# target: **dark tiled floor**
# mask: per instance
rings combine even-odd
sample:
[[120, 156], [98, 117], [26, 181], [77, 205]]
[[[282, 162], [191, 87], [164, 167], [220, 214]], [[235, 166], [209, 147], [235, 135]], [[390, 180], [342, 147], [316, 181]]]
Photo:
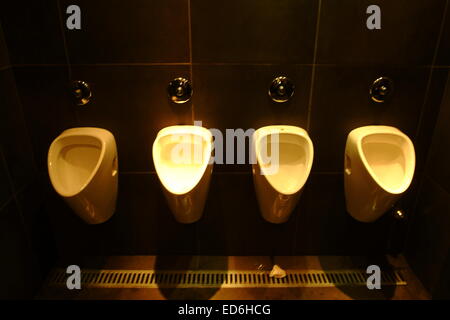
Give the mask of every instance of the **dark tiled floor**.
[[[390, 300], [429, 299], [429, 295], [415, 276], [402, 256], [395, 257], [387, 256], [382, 258], [392, 267], [402, 268], [403, 275], [408, 284], [404, 286], [393, 286], [385, 287], [380, 290], [369, 290], [365, 287], [294, 288], [222, 288], [162, 289], [96, 289], [92, 288], [70, 291], [64, 288], [43, 287], [36, 299], [117, 299], [121, 300], [168, 299], [206, 299], [219, 300], [288, 299], [323, 300], [375, 299]], [[270, 270], [273, 263], [280, 265], [283, 269], [294, 270], [334, 270], [365, 267], [366, 257], [334, 256], [276, 256], [272, 258], [265, 256], [153, 256], [116, 256], [114, 257], [103, 257], [87, 258], [79, 263], [81, 267], [112, 269], [122, 269], [199, 270], [254, 270], [258, 268]], [[65, 266], [65, 262], [60, 262], [60, 266]]]

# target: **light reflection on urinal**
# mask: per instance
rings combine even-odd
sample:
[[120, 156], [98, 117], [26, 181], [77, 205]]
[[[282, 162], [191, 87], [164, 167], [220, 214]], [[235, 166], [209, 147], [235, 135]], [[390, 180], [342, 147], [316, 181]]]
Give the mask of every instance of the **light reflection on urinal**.
[[200, 219], [202, 215], [208, 192], [210, 180], [212, 172], [212, 164], [209, 163], [212, 155], [212, 134], [208, 129], [198, 126], [180, 125], [163, 128], [158, 134], [153, 144], [152, 152], [154, 165], [166, 199], [169, 206], [177, 221], [183, 223], [192, 223]]
[[[313, 147], [312, 142], [307, 133], [304, 129], [293, 126], [275, 125], [260, 128], [254, 132], [253, 139], [253, 149], [256, 155], [256, 162], [252, 167], [253, 177], [255, 189], [261, 213], [264, 219], [273, 223], [281, 223], [286, 222], [289, 218], [298, 201], [311, 170], [313, 159]], [[269, 158], [272, 156], [271, 152], [277, 152], [276, 157], [278, 163], [274, 164], [271, 159], [264, 159], [267, 151]]]

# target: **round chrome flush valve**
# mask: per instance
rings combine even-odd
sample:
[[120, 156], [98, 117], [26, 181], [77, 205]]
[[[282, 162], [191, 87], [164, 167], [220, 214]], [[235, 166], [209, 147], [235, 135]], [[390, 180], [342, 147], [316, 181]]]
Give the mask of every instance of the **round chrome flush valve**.
[[190, 83], [187, 79], [183, 78], [180, 77], [173, 80], [169, 83], [168, 88], [168, 93], [170, 100], [174, 102], [175, 103], [184, 103], [190, 100], [190, 99], [192, 95], [192, 88]]
[[286, 102], [287, 101], [293, 96], [295, 87], [292, 82], [289, 78], [283, 76], [279, 76], [273, 80], [269, 88], [269, 95], [273, 101], [280, 103]]
[[71, 92], [75, 103], [80, 106], [85, 105], [89, 102], [92, 97], [92, 93], [89, 84], [83, 81], [77, 80], [76, 81], [72, 81], [71, 86]]
[[374, 102], [381, 103], [385, 102], [391, 95], [394, 89], [393, 82], [392, 80], [386, 77], [381, 77], [377, 79], [376, 79], [371, 86], [369, 92], [371, 98]]

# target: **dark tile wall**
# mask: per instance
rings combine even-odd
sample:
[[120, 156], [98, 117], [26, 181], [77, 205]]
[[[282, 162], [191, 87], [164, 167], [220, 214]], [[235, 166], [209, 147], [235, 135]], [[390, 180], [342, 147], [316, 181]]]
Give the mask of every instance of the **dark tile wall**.
[[[83, 224], [56, 194], [46, 178], [46, 209], [51, 218], [60, 256], [73, 257], [85, 254], [168, 254], [172, 253], [235, 254], [362, 254], [370, 252], [401, 252], [406, 225], [396, 224], [389, 214], [373, 224], [358, 223], [346, 213], [343, 189], [342, 163], [346, 137], [351, 129], [362, 125], [383, 124], [397, 126], [412, 138], [418, 151], [418, 168], [416, 177], [420, 177], [447, 76], [447, 69], [435, 67], [437, 63], [447, 47], [444, 37], [447, 31], [445, 15], [448, 0], [376, 1], [382, 11], [382, 30], [366, 30], [366, 8], [374, 1], [302, 0], [236, 0], [212, 2], [208, 0], [135, 1], [131, 3], [120, 1], [47, 0], [34, 5], [29, 9], [39, 13], [40, 19], [22, 16], [18, 5], [10, 4], [1, 13], [19, 93], [22, 102], [38, 170], [46, 177], [46, 155], [51, 141], [65, 129], [76, 126], [98, 126], [108, 129], [115, 135], [118, 145], [120, 171], [118, 209], [111, 220], [102, 225], [90, 226]], [[157, 132], [166, 125], [191, 124], [198, 119], [208, 128], [249, 129], [271, 124], [290, 124], [308, 129], [315, 146], [313, 171], [307, 183], [299, 205], [288, 222], [282, 225], [272, 225], [262, 219], [258, 209], [249, 165], [215, 165], [208, 199], [202, 220], [190, 226], [177, 224], [166, 205], [152, 164], [151, 147]], [[194, 98], [184, 106], [168, 103], [165, 91], [166, 84], [176, 76], [185, 76], [193, 82]], [[296, 89], [293, 99], [285, 104], [274, 104], [267, 96], [268, 84], [278, 75], [286, 75], [294, 81]], [[368, 96], [369, 85], [379, 76], [390, 76], [396, 84], [393, 99], [383, 105], [372, 103]], [[75, 79], [87, 80], [93, 88], [93, 100], [85, 107], [75, 107], [68, 98], [67, 83]], [[66, 30], [66, 7], [70, 4], [80, 5], [82, 14], [82, 30]], [[407, 212], [411, 211], [419, 182], [415, 181], [402, 203]], [[42, 43], [35, 52], [36, 42]], [[40, 31], [48, 32], [44, 38]]]
[[4, 34], [1, 25], [0, 26], [0, 70], [2, 70], [8, 67], [9, 67], [10, 64], [8, 51], [4, 37]]
[[62, 64], [66, 62], [64, 46], [59, 17], [58, 18], [57, 4], [57, 0], [40, 0], [31, 2], [26, 4], [16, 1], [2, 1], [1, 5], [0, 16], [9, 50], [11, 63], [15, 65], [42, 64]]
[[[320, 28], [317, 56], [317, 63], [322, 64], [371, 65], [401, 65], [405, 66], [420, 65], [431, 65], [439, 33], [443, 9], [446, 1], [408, 0], [386, 1], [379, 1], [363, 0], [359, 1], [349, 0], [322, 0]], [[381, 9], [381, 29], [370, 31], [365, 27], [366, 17], [366, 8], [370, 5], [378, 5]]]
[[448, 166], [450, 162], [450, 151], [449, 147], [450, 133], [448, 122], [450, 115], [450, 82], [447, 82], [446, 89], [442, 102], [432, 141], [423, 179], [420, 190], [416, 211], [410, 227], [406, 249], [406, 255], [412, 267], [435, 299], [450, 299], [450, 279], [448, 275], [450, 255], [450, 235], [448, 231], [450, 227], [450, 170]]
[[316, 28], [318, 1], [299, 0], [267, 1], [250, 0], [246, 1], [229, 1], [217, 2], [212, 5], [210, 1], [198, 0], [191, 0], [192, 60], [196, 63], [278, 63], [311, 64], [314, 57], [314, 43]]
[[61, 13], [65, 13], [65, 8], [74, 4], [78, 5], [82, 11], [82, 31], [70, 30], [64, 27], [69, 60], [74, 64], [140, 63], [144, 64], [153, 63], [189, 63], [189, 55], [188, 0], [173, 0], [157, 1], [135, 0], [131, 3], [119, 0], [102, 0], [98, 1], [80, 0], [74, 1], [60, 0]]
[[0, 21], [0, 250], [2, 257], [0, 267], [0, 299], [31, 298], [39, 287], [52, 260], [51, 250], [52, 240], [49, 236], [49, 224], [45, 214], [43, 197], [34, 160], [34, 156], [31, 145], [20, 99], [17, 90], [13, 71], [10, 67], [7, 48], [5, 44]]

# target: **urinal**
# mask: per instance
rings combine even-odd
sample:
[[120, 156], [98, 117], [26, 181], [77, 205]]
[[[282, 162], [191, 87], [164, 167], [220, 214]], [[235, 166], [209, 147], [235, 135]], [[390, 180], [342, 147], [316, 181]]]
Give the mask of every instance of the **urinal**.
[[51, 182], [55, 190], [68, 204], [79, 217], [89, 224], [96, 224], [105, 222], [112, 216], [115, 210], [118, 185], [118, 163], [116, 143], [114, 137], [109, 131], [100, 128], [82, 127], [65, 130], [51, 144], [48, 154], [48, 170]]
[[159, 131], [153, 145], [152, 152], [153, 160], [157, 175], [162, 185], [163, 192], [170, 208], [176, 220], [181, 223], [191, 223], [195, 222], [201, 218], [209, 189], [209, 184], [212, 172], [212, 164], [210, 160], [212, 155], [212, 133], [207, 129], [199, 126], [183, 125], [167, 127]]
[[312, 142], [308, 134], [304, 129], [294, 126], [274, 125], [260, 128], [254, 132], [252, 141], [254, 153], [256, 157], [253, 166], [253, 177], [255, 189], [261, 213], [264, 219], [272, 223], [281, 223], [286, 222], [289, 218], [298, 201], [311, 170], [314, 155]]
[[389, 210], [408, 188], [413, 178], [415, 167], [415, 153], [413, 144], [407, 136], [395, 127], [385, 126], [366, 126], [352, 130], [348, 135], [345, 152], [344, 177], [346, 205], [348, 213], [360, 222], [372, 222], [376, 220]]

